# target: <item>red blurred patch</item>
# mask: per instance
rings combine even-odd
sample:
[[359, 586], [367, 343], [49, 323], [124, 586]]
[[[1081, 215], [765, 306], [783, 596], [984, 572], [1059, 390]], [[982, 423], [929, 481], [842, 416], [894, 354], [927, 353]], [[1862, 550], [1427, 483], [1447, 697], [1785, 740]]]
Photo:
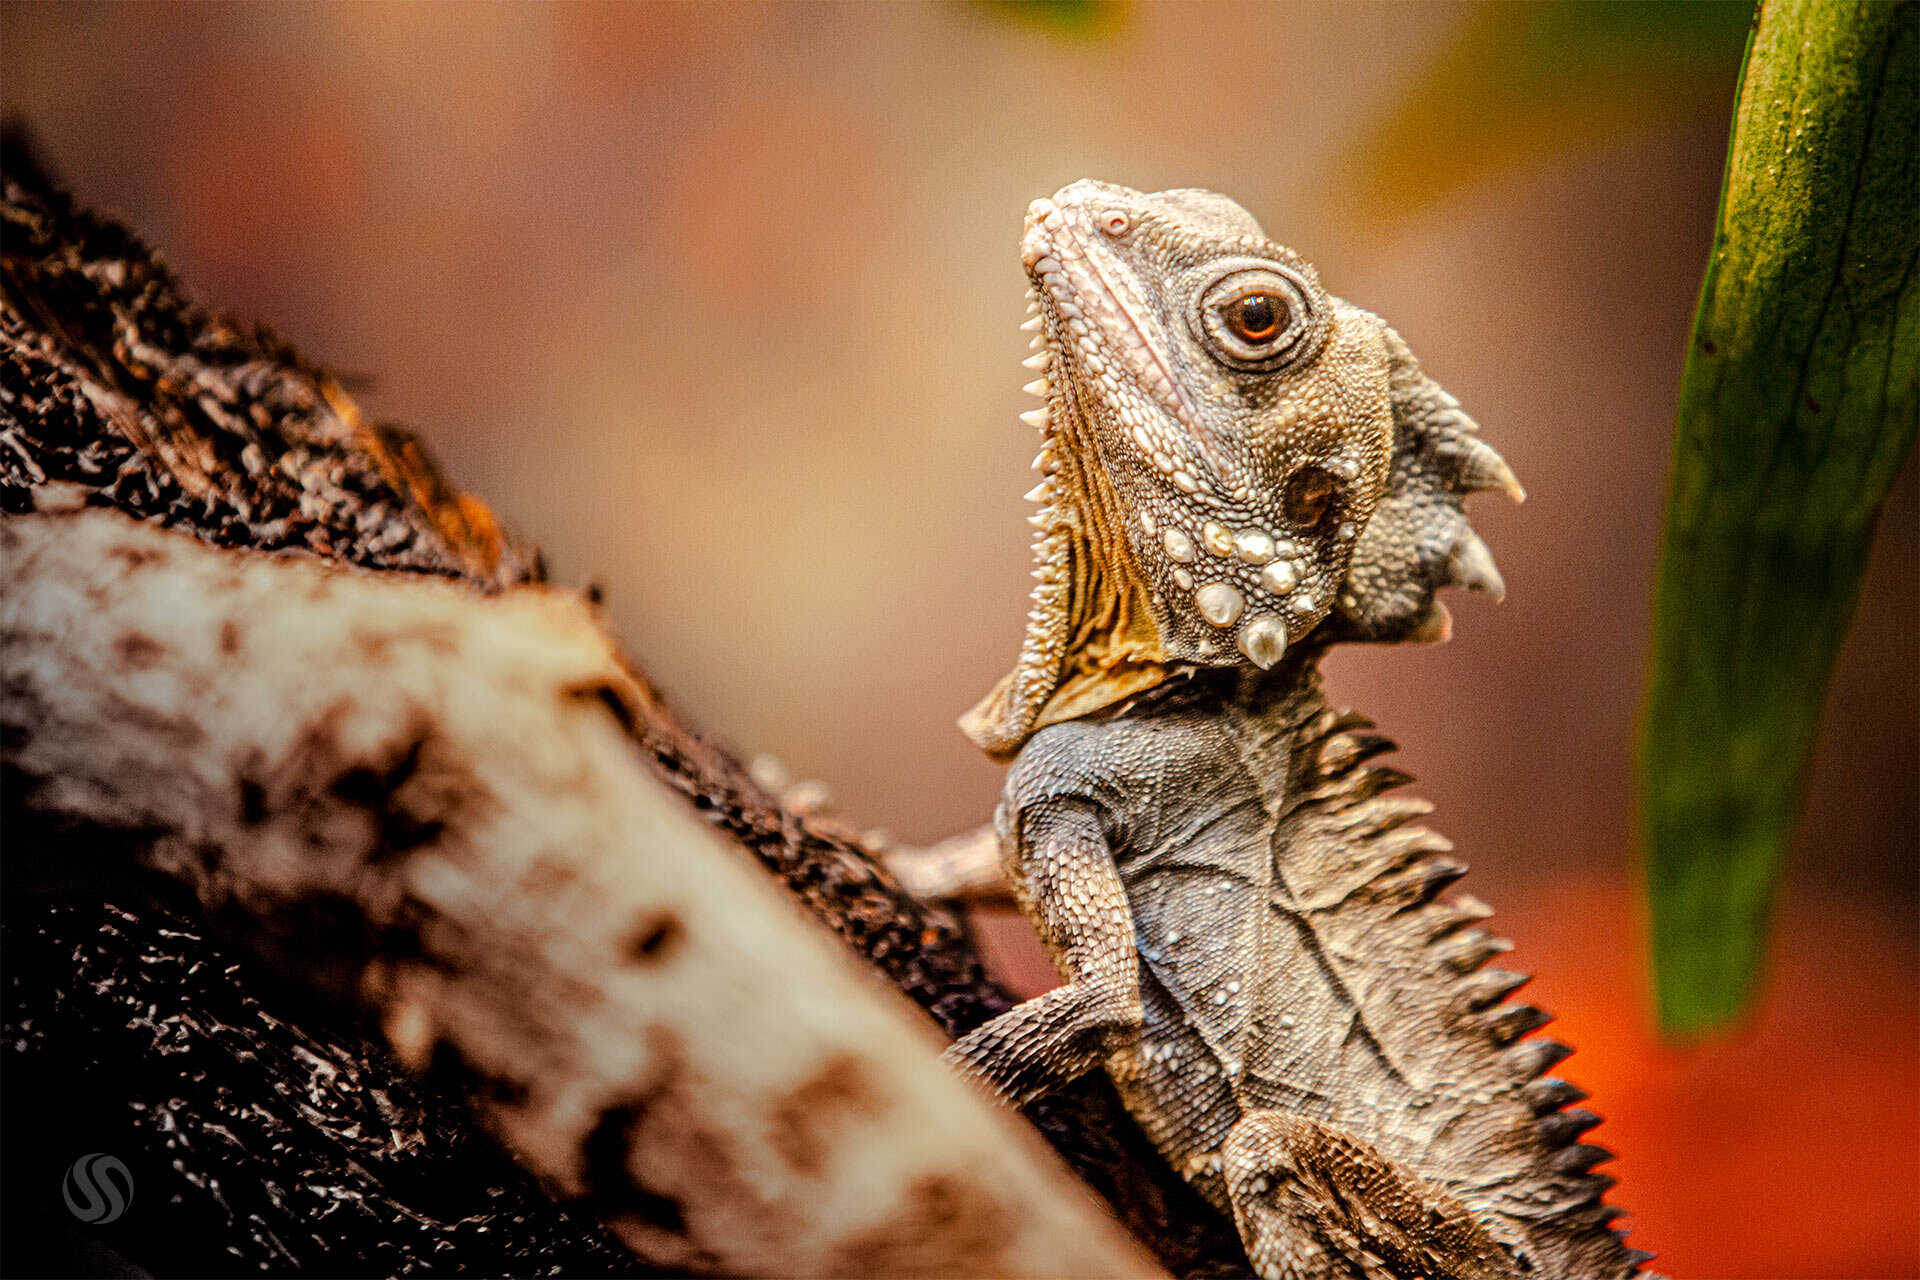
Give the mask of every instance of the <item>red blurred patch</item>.
[[610, 108], [622, 108], [664, 90], [706, 57], [751, 44], [755, 28], [771, 16], [765, 6], [706, 0], [699, 4], [634, 4], [624, 0], [577, 0], [547, 10], [556, 32], [556, 54], [565, 69], [564, 80], [581, 99]]
[[1634, 899], [1623, 884], [1562, 880], [1510, 898], [1494, 923], [1517, 943], [1512, 966], [1537, 974], [1528, 996], [1560, 1017], [1547, 1031], [1579, 1048], [1561, 1072], [1593, 1093], [1592, 1108], [1607, 1119], [1590, 1139], [1622, 1154], [1608, 1169], [1622, 1182], [1612, 1199], [1632, 1210], [1633, 1243], [1660, 1252], [1659, 1270], [1683, 1277], [1920, 1276], [1920, 982], [1913, 938], [1896, 922], [1805, 897], [1787, 903], [1775, 943], [1775, 977], [1758, 1021], [1724, 1042], [1684, 1049], [1661, 1045], [1651, 1030], [1643, 938]]
[[674, 258], [698, 288], [737, 295], [743, 343], [749, 343], [760, 326], [781, 320], [763, 309], [767, 300], [796, 299], [840, 286], [859, 271], [871, 245], [890, 231], [881, 192], [894, 185], [882, 175], [882, 156], [872, 138], [846, 113], [822, 99], [770, 96], [733, 102], [729, 111], [695, 130], [663, 176], [662, 232]]
[[213, 63], [200, 81], [194, 112], [183, 124], [177, 160], [169, 169], [183, 244], [197, 267], [195, 286], [240, 313], [252, 313], [252, 299], [275, 299], [295, 281], [284, 280], [289, 262], [325, 249], [346, 223], [364, 214], [368, 179], [368, 130], [362, 113], [343, 90], [323, 93], [303, 86], [297, 68], [226, 60]]

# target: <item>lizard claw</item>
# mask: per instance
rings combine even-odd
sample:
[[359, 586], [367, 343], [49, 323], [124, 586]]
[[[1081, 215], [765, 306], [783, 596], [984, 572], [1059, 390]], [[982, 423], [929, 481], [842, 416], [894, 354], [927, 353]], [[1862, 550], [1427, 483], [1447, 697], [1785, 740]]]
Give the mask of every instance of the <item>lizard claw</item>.
[[1241, 629], [1237, 643], [1242, 653], [1257, 666], [1263, 670], [1271, 669], [1286, 652], [1289, 640], [1287, 628], [1280, 618], [1266, 614], [1248, 623]]

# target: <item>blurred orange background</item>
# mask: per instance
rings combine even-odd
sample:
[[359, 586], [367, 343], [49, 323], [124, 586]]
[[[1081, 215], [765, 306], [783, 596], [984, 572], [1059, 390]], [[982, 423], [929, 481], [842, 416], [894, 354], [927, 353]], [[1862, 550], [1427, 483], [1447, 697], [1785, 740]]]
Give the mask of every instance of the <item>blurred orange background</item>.
[[[455, 475], [544, 548], [561, 582], [603, 584], [612, 622], [645, 665], [711, 730], [832, 786], [848, 818], [921, 842], [985, 820], [1001, 775], [952, 725], [1010, 664], [1024, 616], [1029, 432], [1022, 424], [1020, 221], [1028, 201], [1079, 177], [1224, 190], [1317, 264], [1330, 289], [1387, 317], [1511, 461], [1532, 494], [1524, 508], [1483, 497], [1475, 515], [1511, 586], [1506, 606], [1456, 600], [1456, 641], [1445, 648], [1350, 650], [1329, 661], [1331, 693], [1380, 721], [1463, 853], [1576, 1055], [1564, 1072], [1593, 1091], [1638, 1243], [1684, 1278], [1920, 1275], [1920, 950], [1916, 918], [1920, 544], [1913, 465], [1895, 490], [1833, 691], [1762, 1014], [1727, 1042], [1679, 1050], [1652, 1035], [1632, 854], [1631, 751], [1678, 379], [1711, 227], [1748, 8], [1743, 5], [995, 4], [35, 4], [0, 5], [4, 95], [78, 194], [142, 231], [206, 303], [270, 326], [353, 379], [364, 405], [423, 434]], [[1010, 980], [1030, 991], [1053, 979], [1019, 921], [1002, 916], [986, 932]]]

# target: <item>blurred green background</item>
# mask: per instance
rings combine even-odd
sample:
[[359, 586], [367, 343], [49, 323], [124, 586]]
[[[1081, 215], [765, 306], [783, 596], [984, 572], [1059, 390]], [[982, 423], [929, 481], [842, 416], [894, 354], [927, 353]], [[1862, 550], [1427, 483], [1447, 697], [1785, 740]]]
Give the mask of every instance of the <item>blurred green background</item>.
[[[419, 430], [458, 477], [545, 547], [561, 580], [604, 584], [611, 620], [648, 667], [707, 727], [833, 787], [849, 819], [922, 841], [979, 823], [992, 810], [1000, 775], [951, 725], [1010, 662], [1024, 617], [1028, 486], [1018, 234], [1026, 202], [1078, 177], [1225, 190], [1316, 263], [1332, 290], [1386, 316], [1511, 461], [1532, 495], [1521, 509], [1485, 498], [1474, 514], [1511, 586], [1506, 606], [1456, 601], [1456, 642], [1440, 649], [1352, 650], [1329, 662], [1331, 692], [1380, 721], [1463, 853], [1576, 1055], [1565, 1073], [1593, 1091], [1638, 1243], [1685, 1277], [1920, 1275], [1920, 975], [1916, 931], [1920, 535], [1912, 465], [1895, 488], [1832, 692], [1761, 1017], [1731, 1042], [1679, 1051], [1653, 1037], [1631, 851], [1633, 739], [1680, 372], [1708, 247], [1748, 9], [1744, 4], [509, 4], [55, 5], [0, 5], [0, 84], [80, 197], [126, 217], [216, 307], [268, 322], [315, 357], [347, 370], [369, 409]], [[987, 932], [1010, 979], [1032, 990], [1052, 976], [1019, 922], [999, 917]]]

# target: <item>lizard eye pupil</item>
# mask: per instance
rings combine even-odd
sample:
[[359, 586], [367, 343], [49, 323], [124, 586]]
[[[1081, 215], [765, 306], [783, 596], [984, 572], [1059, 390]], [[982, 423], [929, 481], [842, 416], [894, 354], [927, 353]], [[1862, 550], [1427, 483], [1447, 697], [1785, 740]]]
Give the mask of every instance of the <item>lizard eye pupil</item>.
[[1250, 343], [1260, 344], [1272, 340], [1287, 326], [1288, 310], [1285, 300], [1271, 293], [1254, 293], [1235, 299], [1225, 308], [1224, 317], [1228, 326], [1237, 337]]

